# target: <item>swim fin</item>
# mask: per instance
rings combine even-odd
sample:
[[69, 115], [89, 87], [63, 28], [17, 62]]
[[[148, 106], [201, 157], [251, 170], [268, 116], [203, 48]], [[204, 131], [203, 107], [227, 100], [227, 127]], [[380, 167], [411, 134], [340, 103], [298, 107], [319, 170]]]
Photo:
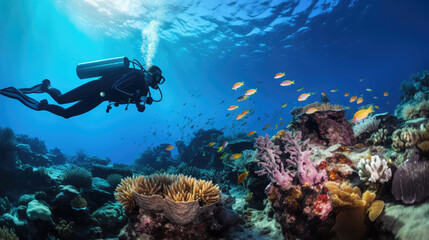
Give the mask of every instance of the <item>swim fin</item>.
[[14, 87], [5, 88], [0, 90], [0, 94], [11, 98], [19, 100], [22, 103], [28, 107], [34, 110], [39, 110], [37, 106], [41, 103], [36, 100], [27, 96], [23, 93], [36, 93], [38, 92], [40, 87], [37, 85], [31, 88], [17, 89]]

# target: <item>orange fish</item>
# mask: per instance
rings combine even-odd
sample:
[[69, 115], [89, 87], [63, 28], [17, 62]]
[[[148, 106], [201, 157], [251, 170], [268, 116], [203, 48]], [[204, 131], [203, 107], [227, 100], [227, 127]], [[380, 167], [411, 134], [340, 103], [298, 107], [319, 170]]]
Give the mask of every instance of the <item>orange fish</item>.
[[321, 92], [322, 95], [326, 97], [327, 97], [327, 94], [325, 92]]
[[360, 96], [357, 100], [357, 104], [359, 104], [363, 102], [363, 98], [361, 97]]
[[249, 110], [246, 110], [242, 112], [242, 114], [243, 116], [249, 113]]
[[245, 82], [239, 82], [235, 83], [232, 87], [232, 90], [236, 90], [245, 84], [243, 83]]
[[284, 86], [289, 86], [295, 83], [294, 82], [294, 81], [287, 80], [280, 83], [282, 84], [279, 85]]
[[384, 92], [383, 95], [383, 96], [387, 96], [386, 97], [390, 94], [388, 92]]
[[207, 145], [210, 147], [211, 147], [216, 144], [215, 143], [215, 142], [211, 142]]
[[230, 111], [234, 110], [238, 108], [238, 105], [232, 105], [228, 107], [229, 112]]
[[175, 148], [174, 147], [173, 145], [169, 145], [165, 148], [166, 151], [170, 151]]
[[285, 76], [285, 73], [278, 73], [273, 77], [276, 79], [283, 78], [281, 77]]
[[252, 135], [256, 133], [256, 131], [251, 131], [247, 134], [250, 135]]
[[311, 94], [309, 93], [304, 93], [300, 95], [298, 99], [298, 101], [303, 101], [307, 99]]
[[387, 104], [390, 104], [390, 101], [387, 101]]
[[246, 100], [248, 97], [249, 96], [244, 95], [246, 96], [241, 96], [237, 98], [237, 101], [240, 101], [238, 102]]
[[350, 98], [350, 102], [354, 102], [357, 98], [357, 96], [353, 96]]
[[266, 128], [272, 125], [270, 124], [266, 124], [265, 126]]
[[240, 185], [247, 176], [249, 172], [247, 170], [239, 176], [237, 181], [238, 185], [239, 183]]
[[317, 110], [317, 108], [309, 108], [306, 112], [306, 114], [312, 114], [316, 112]]
[[246, 91], [245, 94], [247, 96], [249, 96], [255, 94], [257, 91], [257, 89], [250, 89]]
[[229, 158], [229, 160], [235, 160], [241, 157], [242, 157], [242, 153], [236, 153], [232, 154]]
[[237, 114], [236, 120], [238, 120], [242, 119], [245, 115], [241, 114], [239, 114], [238, 116]]
[[349, 96], [349, 93], [347, 91], [344, 95], [345, 97]]

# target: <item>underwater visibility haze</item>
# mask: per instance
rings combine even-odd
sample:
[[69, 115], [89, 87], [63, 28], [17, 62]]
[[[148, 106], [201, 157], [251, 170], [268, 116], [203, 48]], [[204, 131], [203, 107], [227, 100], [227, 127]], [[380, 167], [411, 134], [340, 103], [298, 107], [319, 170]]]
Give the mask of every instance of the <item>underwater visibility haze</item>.
[[[0, 181], [0, 239], [345, 239], [424, 239], [429, 233], [428, 211], [429, 173], [429, 43], [429, 3], [424, 1], [314, 0], [273, 1], [137, 0], [2, 0], [0, 4], [0, 52]], [[100, 70], [86, 63], [101, 60], [104, 68]], [[406, 214], [414, 215], [408, 222], [400, 218]]]

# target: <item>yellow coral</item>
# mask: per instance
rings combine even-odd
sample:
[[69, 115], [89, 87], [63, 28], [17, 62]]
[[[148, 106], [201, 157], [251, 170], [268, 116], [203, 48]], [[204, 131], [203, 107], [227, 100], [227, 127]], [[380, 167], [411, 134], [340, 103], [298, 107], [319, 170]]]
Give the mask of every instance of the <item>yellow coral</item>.
[[116, 190], [116, 199], [124, 205], [125, 209], [129, 210], [133, 209], [136, 205], [132, 192], [135, 192], [146, 196], [159, 195], [164, 198], [166, 197], [175, 202], [179, 202], [198, 201], [202, 205], [209, 205], [219, 201], [221, 196], [219, 186], [215, 185], [210, 181], [200, 180], [190, 177], [181, 175], [156, 174], [149, 176], [129, 177], [122, 180], [121, 184], [119, 184]]
[[382, 211], [384, 206], [384, 202], [379, 200], [375, 201], [376, 193], [369, 191], [365, 191], [362, 196], [361, 191], [358, 187], [352, 187], [352, 184], [344, 183], [340, 184], [332, 181], [328, 181], [325, 186], [331, 194], [332, 201], [336, 206], [346, 208], [363, 208], [369, 215], [370, 220], [373, 221], [380, 215]]
[[123, 204], [124, 208], [127, 210], [132, 210], [136, 205], [132, 192], [137, 190], [138, 187], [140, 182], [144, 179], [144, 176], [134, 176], [132, 177], [128, 177], [123, 179], [116, 189], [115, 197], [117, 201], [118, 201]]

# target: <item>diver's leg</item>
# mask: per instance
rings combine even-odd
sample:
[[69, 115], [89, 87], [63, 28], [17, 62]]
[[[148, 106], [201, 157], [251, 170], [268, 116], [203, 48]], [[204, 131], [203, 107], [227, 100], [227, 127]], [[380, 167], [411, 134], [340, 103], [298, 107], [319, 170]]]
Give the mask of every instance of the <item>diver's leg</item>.
[[58, 89], [52, 87], [48, 88], [46, 92], [59, 104], [70, 103], [90, 98], [93, 99], [98, 98], [100, 97], [100, 93], [102, 90], [103, 85], [101, 80], [95, 80], [86, 83], [76, 88], [71, 90], [63, 95]]
[[100, 97], [100, 99], [95, 98], [93, 99], [88, 99], [82, 100], [80, 101], [68, 108], [64, 108], [58, 105], [48, 104], [45, 101], [44, 104], [40, 104], [38, 110], [45, 110], [57, 115], [63, 117], [67, 119], [71, 117], [79, 115], [87, 112], [93, 109], [103, 102], [103, 101]]

